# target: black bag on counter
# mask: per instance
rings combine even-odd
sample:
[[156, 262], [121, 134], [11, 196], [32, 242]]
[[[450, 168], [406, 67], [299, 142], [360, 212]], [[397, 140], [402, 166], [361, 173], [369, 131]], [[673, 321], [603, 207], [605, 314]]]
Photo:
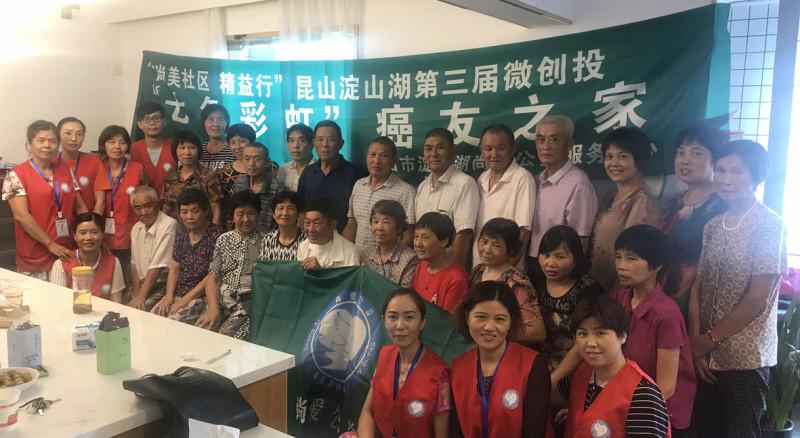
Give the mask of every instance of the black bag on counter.
[[235, 427], [241, 430], [249, 429], [258, 426], [259, 420], [256, 413], [231, 380], [221, 375], [207, 370], [184, 366], [177, 369], [173, 374], [163, 375], [147, 374], [138, 379], [123, 381], [123, 388], [136, 394], [141, 397], [157, 401], [161, 406], [169, 425], [170, 437], [188, 437], [188, 419], [191, 418], [209, 423]]

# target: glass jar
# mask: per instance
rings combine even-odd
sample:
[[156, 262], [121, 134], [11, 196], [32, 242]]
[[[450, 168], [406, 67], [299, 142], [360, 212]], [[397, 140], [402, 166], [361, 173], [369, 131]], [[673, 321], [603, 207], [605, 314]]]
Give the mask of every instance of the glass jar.
[[94, 275], [90, 266], [77, 266], [72, 269], [73, 306], [73, 313], [80, 314], [92, 312], [91, 289]]

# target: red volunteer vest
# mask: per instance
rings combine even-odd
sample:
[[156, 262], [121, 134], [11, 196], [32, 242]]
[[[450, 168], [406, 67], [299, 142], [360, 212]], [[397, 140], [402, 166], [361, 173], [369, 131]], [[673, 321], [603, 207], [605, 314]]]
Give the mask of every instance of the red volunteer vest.
[[140, 140], [133, 143], [131, 147], [131, 160], [142, 164], [151, 184], [156, 190], [160, 196], [162, 193], [164, 181], [167, 175], [177, 170], [176, 164], [171, 152], [171, 139], [165, 139], [158, 161], [155, 166], [152, 163], [146, 145], [145, 140]]
[[431, 350], [426, 348], [418, 364], [398, 392], [397, 400], [393, 400], [394, 369], [398, 354], [398, 348], [392, 344], [382, 348], [379, 354], [372, 390], [373, 392], [372, 413], [376, 426], [383, 437], [390, 438], [393, 432], [400, 438], [432, 438], [434, 434], [433, 422], [437, 413], [438, 385], [441, 374], [447, 367], [444, 361]]
[[[144, 172], [144, 167], [140, 162], [128, 161], [126, 171], [117, 191], [112, 200], [112, 190], [106, 191], [105, 213], [105, 217], [111, 217], [111, 212], [113, 208], [113, 217], [115, 225], [115, 234], [106, 234], [104, 240], [108, 247], [114, 249], [130, 249], [131, 245], [130, 238], [130, 234], [133, 226], [138, 220], [130, 203], [130, 196], [135, 188], [142, 179]], [[106, 169], [107, 175], [111, 175], [111, 170], [107, 167]]]
[[[113, 276], [116, 263], [116, 257], [111, 254], [106, 254], [101, 252], [99, 263], [97, 268], [94, 272], [94, 276], [92, 286], [92, 295], [100, 297], [107, 296], [111, 293], [113, 282]], [[62, 266], [66, 275], [67, 285], [68, 289], [72, 287], [72, 268], [82, 265], [78, 258], [78, 253], [76, 250], [75, 257], [68, 261], [62, 261]]]
[[[26, 191], [29, 211], [35, 220], [50, 238], [57, 243], [68, 248], [76, 248], [72, 236], [57, 238], [55, 223], [58, 211], [54, 190], [36, 170], [30, 160], [14, 166], [13, 170], [19, 178]], [[17, 270], [21, 272], [41, 272], [50, 270], [55, 258], [45, 247], [27, 234], [19, 223], [15, 221], [16, 254], [15, 259]], [[53, 175], [57, 180], [61, 190], [62, 212], [70, 227], [74, 224], [75, 213], [74, 208], [76, 197], [69, 168], [62, 163], [53, 164]]]
[[[609, 381], [588, 409], [584, 410], [584, 406], [589, 383], [592, 375], [592, 367], [584, 361], [576, 370], [572, 385], [569, 402], [569, 413], [566, 425], [565, 438], [585, 438], [592, 437], [623, 438], [627, 436], [625, 428], [629, 409], [635, 389], [644, 377], [653, 384], [652, 379], [644, 373], [634, 361], [628, 360], [626, 365]], [[668, 426], [667, 438], [672, 436]]]
[[[94, 195], [96, 178], [101, 177], [100, 170], [102, 167], [102, 161], [96, 155], [80, 152], [80, 161], [77, 169], [73, 172], [81, 190], [81, 196], [86, 206], [88, 211], [93, 211], [95, 203]], [[59, 157], [55, 160], [61, 160], [70, 169], [74, 169], [77, 160], [65, 160]]]
[[[538, 352], [515, 342], [509, 342], [501, 362], [492, 380], [490, 393], [488, 423], [488, 436], [492, 438], [511, 438], [520, 437], [522, 433], [523, 406], [529, 373]], [[482, 400], [477, 388], [477, 348], [473, 348], [452, 361], [451, 372], [451, 383], [454, 404], [464, 438], [482, 438], [482, 426], [481, 422]], [[547, 436], [552, 436], [549, 426]]]

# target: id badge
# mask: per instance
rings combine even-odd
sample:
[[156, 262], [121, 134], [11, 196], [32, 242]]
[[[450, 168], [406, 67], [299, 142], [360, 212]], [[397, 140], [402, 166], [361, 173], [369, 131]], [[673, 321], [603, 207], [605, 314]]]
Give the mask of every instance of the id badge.
[[105, 219], [105, 229], [104, 233], [107, 234], [114, 235], [115, 233], [115, 222], [113, 218], [114, 217], [110, 217]]
[[55, 221], [56, 229], [56, 233], [58, 238], [68, 237], [69, 235], [68, 223], [66, 219], [62, 218], [63, 219], [58, 219]]

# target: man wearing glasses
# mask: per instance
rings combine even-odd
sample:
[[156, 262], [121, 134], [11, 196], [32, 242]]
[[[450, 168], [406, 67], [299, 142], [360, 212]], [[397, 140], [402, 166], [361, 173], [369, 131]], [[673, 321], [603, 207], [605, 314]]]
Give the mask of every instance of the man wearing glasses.
[[159, 103], [145, 102], [138, 107], [136, 113], [138, 128], [144, 133], [144, 138], [133, 143], [131, 147], [131, 160], [142, 163], [148, 178], [160, 196], [162, 192], [165, 177], [177, 169], [176, 164], [171, 152], [171, 140], [164, 137], [164, 129], [166, 125], [164, 109]]

